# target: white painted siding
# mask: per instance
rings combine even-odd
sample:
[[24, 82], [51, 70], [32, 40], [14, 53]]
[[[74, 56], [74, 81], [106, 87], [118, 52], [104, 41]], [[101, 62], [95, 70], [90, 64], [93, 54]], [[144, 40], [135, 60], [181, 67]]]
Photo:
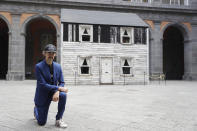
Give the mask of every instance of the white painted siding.
[[[81, 84], [79, 85], [87, 84], [91, 84], [95, 85], [100, 84], [100, 58], [103, 57], [112, 57], [113, 59], [113, 66], [112, 64], [113, 72], [113, 84], [137, 84], [135, 83], [143, 84], [144, 82], [144, 72], [148, 72], [147, 69], [147, 62], [148, 50], [147, 45], [124, 45], [120, 44], [104, 43], [90, 43], [70, 42], [63, 42], [63, 53], [62, 57], [63, 62], [62, 69], [63, 67], [64, 76], [66, 84]], [[92, 56], [91, 59], [91, 74], [87, 75], [80, 75], [79, 71], [78, 58], [79, 56], [83, 56], [81, 57], [88, 56]], [[122, 75], [121, 66], [121, 57], [130, 57], [134, 58], [133, 75], [125, 75], [127, 76]], [[148, 77], [146, 75], [145, 78], [146, 82], [148, 81]]]

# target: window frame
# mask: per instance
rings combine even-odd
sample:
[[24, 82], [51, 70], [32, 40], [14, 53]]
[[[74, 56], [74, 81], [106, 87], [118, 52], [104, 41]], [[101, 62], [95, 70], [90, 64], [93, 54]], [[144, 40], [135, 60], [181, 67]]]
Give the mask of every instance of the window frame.
[[[92, 74], [92, 69], [91, 60], [92, 56], [78, 56], [78, 75], [83, 76], [88, 76]], [[81, 67], [89, 67], [89, 69], [88, 74], [82, 74], [81, 69]], [[83, 63], [86, 58], [87, 64], [90, 64], [88, 65], [83, 65]]]
[[[85, 42], [93, 42], [93, 25], [87, 25], [87, 24], [79, 24], [79, 40], [80, 42], [84, 42], [85, 43]], [[90, 36], [90, 41], [83, 41], [83, 38], [82, 37], [83, 35], [86, 35], [86, 34], [83, 34], [84, 31], [85, 31], [85, 29], [89, 29], [87, 30], [88, 34], [87, 36]], [[85, 29], [83, 29], [84, 27]], [[89, 30], [89, 31], [88, 30]]]
[[[120, 75], [123, 76], [134, 76], [134, 58], [132, 57], [121, 57], [120, 60], [120, 68], [121, 72]], [[130, 74], [124, 74], [123, 69], [125, 67], [129, 67], [130, 69]], [[129, 65], [130, 62], [130, 65], [128, 66], [124, 66], [124, 63], [126, 59]]]
[[[120, 43], [125, 45], [129, 45], [134, 44], [134, 28], [132, 27], [120, 27]], [[127, 36], [131, 39], [130, 40], [128, 43], [124, 43], [123, 41], [123, 37], [126, 37]], [[128, 35], [125, 35], [124, 36], [125, 29], [127, 31]]]

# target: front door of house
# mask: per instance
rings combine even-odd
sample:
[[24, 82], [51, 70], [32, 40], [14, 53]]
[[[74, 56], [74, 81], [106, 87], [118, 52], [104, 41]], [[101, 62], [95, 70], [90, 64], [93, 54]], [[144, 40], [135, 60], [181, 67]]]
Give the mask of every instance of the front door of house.
[[101, 84], [112, 84], [112, 58], [101, 58]]

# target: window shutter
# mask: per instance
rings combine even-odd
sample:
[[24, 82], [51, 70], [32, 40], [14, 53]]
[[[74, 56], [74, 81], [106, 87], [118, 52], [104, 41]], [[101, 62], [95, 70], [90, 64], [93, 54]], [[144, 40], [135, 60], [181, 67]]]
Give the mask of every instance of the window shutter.
[[120, 43], [120, 27], [117, 27], [117, 43]]
[[110, 26], [103, 26], [105, 25], [101, 26], [101, 43], [110, 43]]
[[76, 40], [78, 43], [79, 39], [79, 24], [76, 24]]
[[67, 23], [63, 23], [63, 41], [68, 41], [68, 24]]
[[134, 43], [137, 44], [141, 43], [141, 32], [140, 28], [134, 28]]
[[72, 41], [74, 41], [74, 24], [72, 24]]
[[93, 25], [93, 42], [98, 42], [98, 25]]
[[146, 35], [146, 29], [144, 27], [142, 30], [142, 43], [145, 44], [146, 44], [146, 38], [147, 40]]

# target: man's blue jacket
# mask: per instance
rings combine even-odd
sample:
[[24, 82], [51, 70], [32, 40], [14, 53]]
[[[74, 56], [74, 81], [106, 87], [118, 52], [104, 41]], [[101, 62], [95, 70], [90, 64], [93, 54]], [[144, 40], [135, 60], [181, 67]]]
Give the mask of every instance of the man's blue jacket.
[[62, 70], [60, 64], [53, 62], [53, 85], [51, 85], [51, 76], [49, 67], [46, 62], [45, 60], [44, 60], [37, 64], [36, 63], [35, 70], [37, 82], [37, 85], [35, 94], [35, 98], [34, 99], [35, 105], [40, 106], [44, 106], [47, 101], [47, 100], [51, 99], [51, 97], [50, 95], [58, 90], [59, 87], [64, 87], [64, 80]]

